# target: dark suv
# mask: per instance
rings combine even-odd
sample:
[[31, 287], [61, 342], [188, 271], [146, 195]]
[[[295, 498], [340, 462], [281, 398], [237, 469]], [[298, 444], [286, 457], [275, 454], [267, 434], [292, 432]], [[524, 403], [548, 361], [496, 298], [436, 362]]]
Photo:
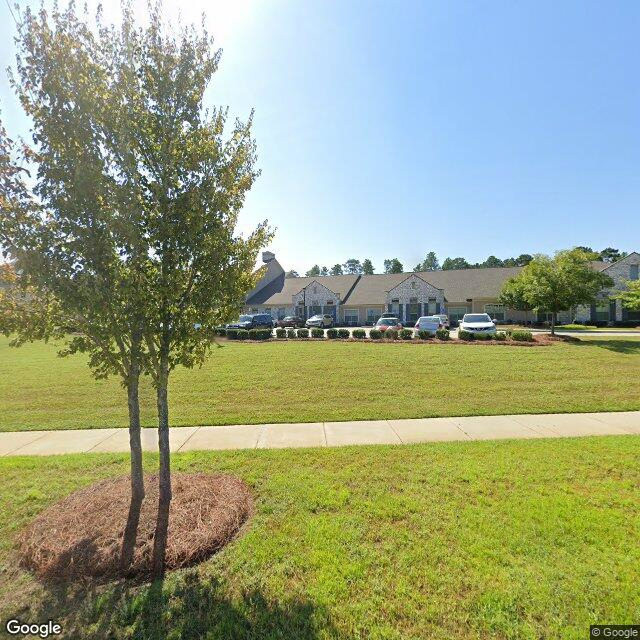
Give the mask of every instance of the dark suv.
[[273, 329], [274, 324], [273, 319], [270, 314], [250, 314], [246, 315], [241, 315], [238, 321], [228, 324], [226, 328], [237, 329], [246, 329], [248, 330], [258, 328], [266, 328]]

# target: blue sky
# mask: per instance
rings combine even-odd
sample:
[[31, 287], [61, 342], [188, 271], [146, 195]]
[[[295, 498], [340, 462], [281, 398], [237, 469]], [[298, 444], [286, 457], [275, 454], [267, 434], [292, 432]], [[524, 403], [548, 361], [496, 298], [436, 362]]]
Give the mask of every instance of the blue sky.
[[[255, 131], [262, 174], [248, 198], [241, 220], [243, 230], [266, 218], [278, 229], [271, 247], [284, 267], [304, 271], [315, 263], [330, 266], [351, 257], [372, 259], [378, 271], [384, 258], [398, 257], [409, 270], [432, 249], [441, 257], [462, 255], [471, 261], [556, 250], [579, 244], [600, 248], [640, 249], [640, 84], [637, 73], [640, 56], [640, 2], [545, 2], [430, 2], [238, 0], [231, 2], [193, 0], [181, 10], [185, 20], [194, 19], [206, 7], [209, 28], [224, 51], [221, 66], [207, 95], [207, 103], [230, 105], [231, 113], [243, 117], [255, 107]], [[3, 117], [12, 134], [29, 132], [3, 73], [0, 94]], [[1, 67], [13, 62], [13, 25], [5, 3], [0, 5]], [[117, 19], [117, 2], [105, 2], [107, 15]], [[164, 0], [167, 13], [173, 17], [180, 3]]]

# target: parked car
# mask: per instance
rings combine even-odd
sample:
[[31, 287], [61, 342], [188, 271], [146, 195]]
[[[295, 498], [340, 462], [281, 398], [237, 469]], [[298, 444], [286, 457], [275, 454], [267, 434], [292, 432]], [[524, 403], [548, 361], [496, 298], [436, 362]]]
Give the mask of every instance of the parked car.
[[397, 316], [395, 313], [391, 312], [384, 312], [386, 313], [382, 313], [381, 318], [397, 318]]
[[277, 321], [277, 325], [282, 328], [286, 328], [290, 327], [295, 328], [299, 328], [303, 326], [304, 322], [303, 318], [296, 316], [287, 316], [282, 319]]
[[414, 327], [415, 331], [427, 331], [434, 332], [440, 329], [445, 328], [445, 326], [440, 315], [434, 315], [432, 316], [425, 316], [419, 317]]
[[479, 333], [496, 334], [496, 325], [487, 313], [482, 313], [480, 314], [465, 314], [459, 324], [459, 330], [468, 331], [474, 333]]
[[328, 314], [319, 314], [311, 317], [306, 321], [305, 325], [307, 328], [316, 327], [325, 328], [332, 327], [334, 323], [333, 315]]
[[270, 314], [248, 314], [244, 315], [241, 315], [237, 322], [227, 324], [227, 328], [234, 329], [244, 329], [248, 330], [258, 328], [268, 328], [273, 329], [274, 324], [273, 319]]
[[400, 322], [397, 317], [381, 317], [376, 323], [374, 328], [383, 332], [383, 333], [389, 329], [402, 330], [403, 326]]
[[439, 317], [444, 329], [450, 329], [450, 322], [448, 316], [445, 314], [434, 314], [438, 317]]

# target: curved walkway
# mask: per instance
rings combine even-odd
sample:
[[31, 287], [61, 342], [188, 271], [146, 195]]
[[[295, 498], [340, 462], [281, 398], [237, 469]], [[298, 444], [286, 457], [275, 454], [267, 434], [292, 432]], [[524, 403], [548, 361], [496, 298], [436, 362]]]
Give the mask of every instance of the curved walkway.
[[[441, 441], [457, 441], [588, 436], [595, 435], [640, 435], [640, 411], [603, 413], [515, 415], [363, 421], [192, 427], [176, 427], [170, 429], [170, 444], [172, 451], [338, 446], [374, 444], [402, 444]], [[129, 451], [128, 430], [124, 428], [105, 429], [10, 432], [0, 433], [0, 456], [43, 455], [94, 452], [125, 452]], [[142, 432], [143, 450], [157, 452], [157, 437], [155, 428], [144, 428]]]

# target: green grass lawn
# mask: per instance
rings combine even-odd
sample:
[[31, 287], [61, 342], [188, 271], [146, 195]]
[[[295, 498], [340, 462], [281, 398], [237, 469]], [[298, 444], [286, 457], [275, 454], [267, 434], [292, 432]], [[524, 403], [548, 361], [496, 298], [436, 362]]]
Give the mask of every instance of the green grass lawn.
[[[170, 574], [163, 584], [45, 588], [18, 567], [12, 543], [18, 530], [44, 508], [80, 486], [129, 470], [126, 455], [89, 455], [0, 459], [0, 620], [15, 615], [24, 621], [54, 619], [63, 623], [66, 637], [187, 639], [400, 639], [585, 639], [592, 623], [632, 623], [640, 620], [640, 438], [635, 436], [592, 438], [433, 444], [409, 446], [175, 454], [174, 470], [230, 472], [245, 479], [256, 494], [256, 512], [243, 535], [199, 567]], [[148, 469], [156, 468], [157, 456], [145, 456]]]
[[[443, 344], [381, 344], [342, 342], [309, 342], [227, 343], [216, 349], [202, 369], [174, 371], [170, 385], [170, 422], [174, 426], [401, 418], [490, 414], [633, 410], [639, 409], [640, 339], [597, 339], [587, 337], [579, 343], [537, 347]], [[118, 380], [94, 381], [82, 355], [62, 359], [56, 357], [56, 347], [38, 342], [18, 349], [9, 348], [7, 339], [0, 339], [0, 431], [127, 426], [126, 395]], [[143, 425], [155, 425], [155, 403], [151, 387], [146, 379], [141, 395]]]

